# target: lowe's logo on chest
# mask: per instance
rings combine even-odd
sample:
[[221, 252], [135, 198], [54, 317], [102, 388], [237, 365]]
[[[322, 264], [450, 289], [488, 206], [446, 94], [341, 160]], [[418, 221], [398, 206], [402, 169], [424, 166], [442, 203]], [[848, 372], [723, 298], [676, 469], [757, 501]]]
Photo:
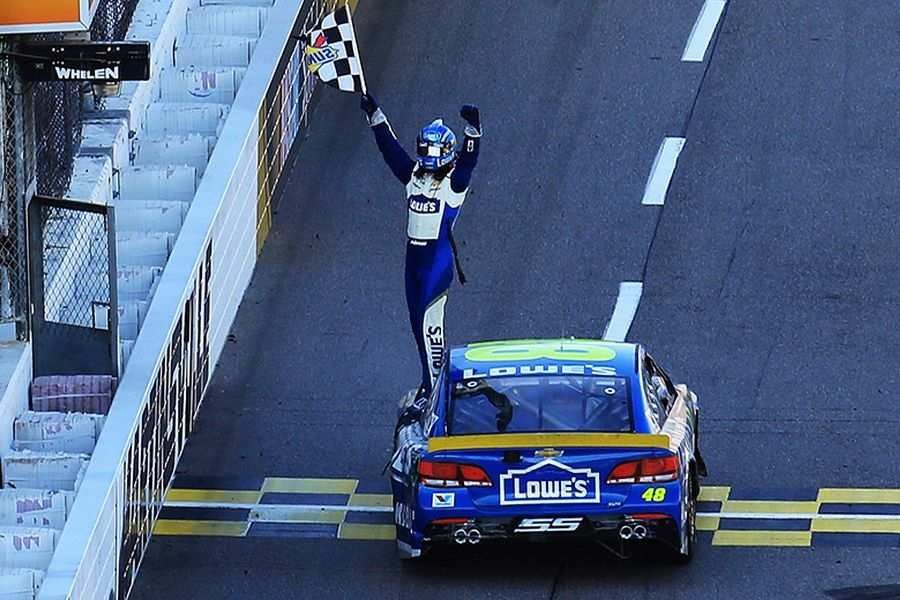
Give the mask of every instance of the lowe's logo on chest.
[[433, 214], [438, 212], [438, 201], [433, 198], [428, 198], [420, 196], [415, 196], [410, 198], [409, 203], [410, 210], [417, 213], [428, 214]]
[[530, 467], [523, 469], [512, 469], [500, 476], [500, 505], [600, 503], [600, 474], [588, 468], [574, 468], [549, 458]]

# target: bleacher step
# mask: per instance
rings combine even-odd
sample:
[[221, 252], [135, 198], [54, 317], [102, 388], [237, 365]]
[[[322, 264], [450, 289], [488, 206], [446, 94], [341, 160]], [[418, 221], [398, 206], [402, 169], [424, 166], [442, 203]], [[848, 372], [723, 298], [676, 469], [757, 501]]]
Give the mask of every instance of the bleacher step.
[[175, 236], [179, 232], [187, 213], [189, 205], [183, 202], [159, 201], [142, 201], [121, 202], [117, 205], [116, 224], [118, 232], [160, 232]]
[[143, 323], [149, 308], [149, 301], [134, 300], [126, 303], [120, 303], [119, 310], [119, 331], [121, 340], [136, 340], [137, 335]]
[[133, 143], [134, 151], [134, 165], [169, 165], [174, 164], [191, 166], [195, 168], [199, 175], [204, 171], [215, 142], [215, 138], [194, 133], [190, 134], [169, 134], [161, 136], [136, 138]]
[[11, 451], [4, 454], [0, 460], [2, 464], [2, 471], [3, 487], [38, 489], [44, 489], [75, 490], [80, 469], [88, 463], [89, 454], [58, 452], [54, 453], [44, 452], [33, 452], [27, 451]]
[[45, 571], [37, 569], [16, 568], [0, 567], [0, 589], [4, 593], [0, 597], [4, 600], [34, 600], [42, 583], [45, 576]]
[[185, 165], [140, 165], [123, 169], [120, 174], [121, 182], [119, 202], [126, 202], [132, 200], [163, 200], [191, 202], [195, 194], [197, 182], [197, 170], [193, 167]]
[[6, 488], [0, 490], [0, 526], [48, 527], [62, 530], [75, 497], [74, 492], [43, 489], [20, 489]]
[[24, 568], [46, 570], [50, 562], [61, 531], [49, 528], [44, 528], [0, 526], [0, 563], [9, 568]]
[[140, 266], [131, 266], [127, 267], [119, 267], [117, 275], [118, 298], [120, 303], [135, 300], [149, 301], [163, 271], [162, 267]]
[[184, 68], [164, 68], [160, 74], [160, 93], [159, 100], [167, 102], [190, 102], [233, 103], [236, 94], [245, 73], [247, 69], [239, 67], [215, 66], [195, 66]]
[[201, 34], [189, 34], [178, 39], [175, 46], [175, 66], [182, 68], [200, 65], [211, 65], [241, 67], [247, 67], [256, 44], [257, 38], [229, 35]]
[[148, 105], [145, 132], [151, 136], [158, 136], [171, 133], [182, 133], [186, 132], [197, 133], [207, 136], [218, 136], [230, 109], [230, 105], [225, 103], [169, 102], [158, 101]]
[[118, 231], [117, 236], [118, 255], [116, 260], [123, 266], [153, 266], [164, 267], [175, 241], [175, 236], [171, 233], [162, 232]]
[[81, 453], [88, 454], [92, 453], [100, 434], [104, 420], [104, 415], [80, 413], [26, 411], [15, 418], [13, 425], [13, 450], [20, 451]]
[[263, 31], [268, 14], [266, 7], [233, 5], [212, 5], [189, 8], [187, 12], [186, 30], [188, 34], [209, 34], [259, 37]]

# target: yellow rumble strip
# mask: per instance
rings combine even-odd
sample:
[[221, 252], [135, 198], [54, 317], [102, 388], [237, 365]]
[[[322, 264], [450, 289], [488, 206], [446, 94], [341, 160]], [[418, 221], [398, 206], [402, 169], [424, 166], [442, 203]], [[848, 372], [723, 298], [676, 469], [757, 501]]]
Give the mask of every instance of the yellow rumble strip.
[[[160, 519], [153, 530], [155, 535], [178, 536], [327, 538], [345, 540], [391, 541], [395, 532], [392, 495], [385, 493], [387, 482], [367, 480], [363, 486], [356, 478], [259, 478], [255, 486], [243, 481], [244, 489], [217, 489], [213, 479], [206, 490], [196, 477], [184, 488], [175, 487], [167, 495]], [[714, 547], [803, 547], [844, 544], [895, 548], [900, 529], [900, 488], [824, 488], [802, 491], [783, 491], [781, 499], [756, 499], [739, 496], [728, 485], [701, 486], [696, 525], [704, 544], [710, 541]], [[439, 450], [478, 447], [479, 440], [490, 440], [486, 447], [495, 447], [498, 437], [506, 440], [503, 447], [547, 448], [573, 446], [609, 446], [667, 447], [667, 437], [635, 434], [510, 434], [501, 436], [458, 436], [433, 440], [444, 444]]]
[[713, 534], [712, 546], [751, 546], [806, 547], [810, 546], [812, 533], [808, 531], [769, 531], [719, 530]]
[[230, 537], [241, 537], [245, 536], [249, 527], [249, 522], [210, 521], [194, 520], [177, 520], [161, 519], [156, 522], [153, 532], [154, 535], [171, 535]]

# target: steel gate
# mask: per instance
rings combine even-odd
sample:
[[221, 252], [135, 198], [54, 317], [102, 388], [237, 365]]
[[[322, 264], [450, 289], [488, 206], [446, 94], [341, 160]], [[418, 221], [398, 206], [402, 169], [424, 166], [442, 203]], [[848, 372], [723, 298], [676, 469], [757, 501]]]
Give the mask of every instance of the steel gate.
[[34, 196], [30, 202], [28, 212], [28, 241], [34, 375], [103, 374], [118, 376], [119, 367], [115, 224], [113, 207], [81, 201]]

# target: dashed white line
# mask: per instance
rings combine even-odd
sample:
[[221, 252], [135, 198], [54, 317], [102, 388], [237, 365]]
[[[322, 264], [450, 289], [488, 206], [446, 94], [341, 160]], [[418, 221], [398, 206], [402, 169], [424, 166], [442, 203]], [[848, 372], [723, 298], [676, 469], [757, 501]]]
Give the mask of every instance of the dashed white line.
[[638, 305], [641, 297], [643, 284], [639, 282], [621, 282], [615, 308], [602, 338], [611, 341], [624, 341], [630, 328], [637, 311]]
[[642, 201], [642, 205], [663, 205], [676, 167], [679, 156], [687, 139], [680, 137], [666, 137], [661, 144], [653, 163], [646, 185]]
[[726, 4], [726, 0], [706, 0], [695, 23], [682, 56], [682, 61], [693, 62], [703, 62], [708, 48]]

